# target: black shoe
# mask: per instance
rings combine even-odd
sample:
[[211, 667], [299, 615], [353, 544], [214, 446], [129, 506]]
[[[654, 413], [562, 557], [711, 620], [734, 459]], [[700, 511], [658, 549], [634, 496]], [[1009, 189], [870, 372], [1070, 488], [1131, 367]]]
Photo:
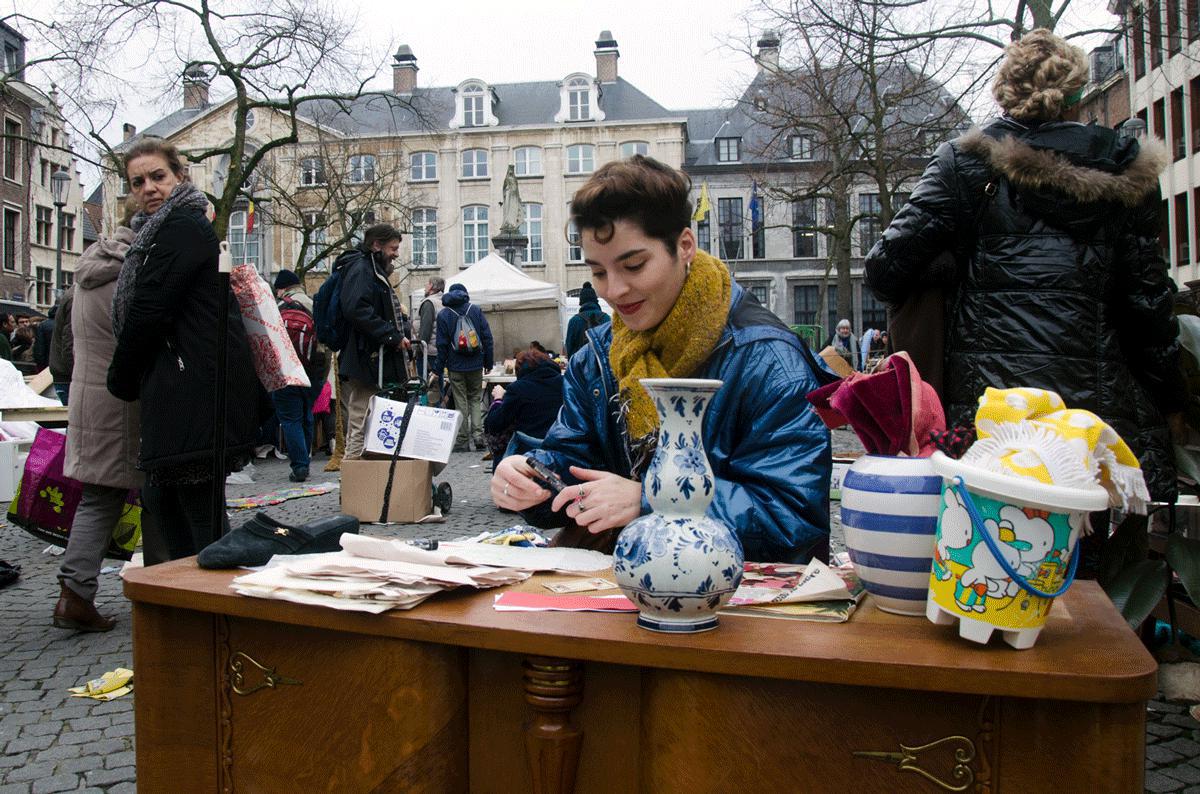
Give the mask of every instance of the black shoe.
[[197, 561], [201, 568], [228, 568], [263, 565], [275, 554], [302, 554], [340, 551], [340, 538], [343, 533], [358, 534], [359, 522], [353, 516], [338, 514], [297, 526], [284, 524], [261, 512], [200, 551]]
[[451, 485], [447, 482], [442, 482], [435, 486], [433, 492], [433, 505], [439, 508], [443, 516], [449, 513], [453, 502], [453, 497]]
[[289, 480], [293, 482], [303, 482], [307, 480], [309, 475], [309, 467], [302, 467], [297, 469], [293, 469], [289, 476]]

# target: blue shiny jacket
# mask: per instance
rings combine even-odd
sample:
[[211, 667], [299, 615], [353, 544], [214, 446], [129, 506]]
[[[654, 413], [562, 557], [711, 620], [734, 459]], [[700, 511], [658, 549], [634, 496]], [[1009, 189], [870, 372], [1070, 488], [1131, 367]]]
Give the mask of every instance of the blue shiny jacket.
[[[808, 561], [810, 551], [821, 555], [827, 548], [829, 532], [830, 435], [804, 396], [820, 385], [803, 352], [801, 340], [735, 282], [730, 315], [711, 359], [694, 377], [721, 379], [725, 384], [715, 396], [706, 415], [703, 430], [706, 451], [718, 485], [707, 514], [735, 530], [748, 561]], [[629, 476], [632, 468], [617, 407], [617, 381], [608, 362], [613, 329], [607, 325], [587, 330], [588, 343], [571, 358], [567, 371], [563, 407], [539, 450], [529, 453], [556, 470], [570, 485], [579, 481], [569, 475], [569, 464]], [[548, 500], [523, 514], [529, 523], [546, 528], [564, 525], [566, 514], [551, 512]], [[643, 496], [642, 514], [651, 510]]]

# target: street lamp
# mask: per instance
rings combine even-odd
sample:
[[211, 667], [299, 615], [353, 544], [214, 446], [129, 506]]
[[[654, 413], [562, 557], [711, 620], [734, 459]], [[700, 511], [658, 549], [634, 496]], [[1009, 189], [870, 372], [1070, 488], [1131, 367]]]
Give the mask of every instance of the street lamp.
[[57, 211], [57, 224], [58, 230], [56, 246], [55, 299], [60, 295], [63, 287], [62, 266], [63, 209], [66, 203], [66, 195], [70, 178], [65, 169], [54, 171], [51, 178], [51, 183], [53, 203]]

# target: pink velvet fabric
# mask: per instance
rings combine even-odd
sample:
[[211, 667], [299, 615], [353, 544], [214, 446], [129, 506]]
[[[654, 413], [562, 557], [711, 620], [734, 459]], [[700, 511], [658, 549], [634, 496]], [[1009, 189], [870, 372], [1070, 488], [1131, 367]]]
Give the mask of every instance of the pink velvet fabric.
[[916, 367], [906, 353], [901, 352], [890, 356], [878, 371], [872, 374], [853, 373], [848, 377], [810, 392], [807, 398], [826, 425], [832, 429], [849, 424], [859, 437], [869, 454], [927, 456], [937, 449], [930, 437], [931, 432], [942, 432], [946, 429], [944, 411], [934, 388], [923, 382]]

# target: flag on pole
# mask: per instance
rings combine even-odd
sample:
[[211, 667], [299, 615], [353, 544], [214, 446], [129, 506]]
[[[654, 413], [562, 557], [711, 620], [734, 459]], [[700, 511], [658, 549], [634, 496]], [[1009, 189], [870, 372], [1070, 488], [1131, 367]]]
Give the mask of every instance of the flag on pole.
[[255, 209], [254, 202], [250, 201], [248, 204], [245, 228], [245, 234], [250, 235], [253, 231], [255, 219]]
[[761, 202], [758, 194], [756, 181], [752, 181], [752, 189], [749, 204], [750, 213], [752, 224], [752, 228], [756, 229], [762, 225], [762, 219]]
[[702, 184], [701, 192], [692, 219], [698, 222], [704, 222], [707, 218], [707, 216], [711, 209], [708, 193], [707, 182]]

